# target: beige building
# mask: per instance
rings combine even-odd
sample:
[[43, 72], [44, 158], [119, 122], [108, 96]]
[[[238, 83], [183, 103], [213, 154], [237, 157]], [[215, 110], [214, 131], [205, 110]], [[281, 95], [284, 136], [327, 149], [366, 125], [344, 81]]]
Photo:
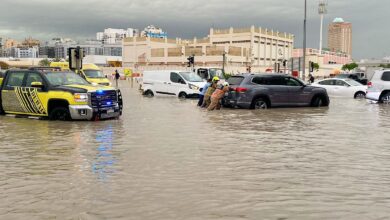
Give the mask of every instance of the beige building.
[[345, 53], [349, 55], [352, 55], [352, 24], [344, 21], [342, 18], [337, 18], [329, 25], [328, 30], [328, 47], [331, 51], [336, 52], [340, 52]]
[[292, 55], [294, 40], [294, 35], [252, 26], [251, 28], [237, 29], [232, 28], [226, 29], [210, 29], [209, 36], [202, 39], [195, 38], [191, 40], [173, 39], [162, 39], [141, 37], [125, 38], [123, 42], [123, 62], [124, 66], [144, 65], [148, 66], [152, 65], [183, 66], [187, 65], [187, 58], [192, 55], [195, 55], [195, 62], [197, 66], [222, 66], [224, 53], [225, 55], [225, 66], [232, 66], [271, 67], [277, 62], [281, 62], [289, 59]]
[[19, 46], [20, 43], [17, 41], [13, 39], [6, 39], [4, 44], [4, 48], [7, 49], [11, 49], [11, 48]]

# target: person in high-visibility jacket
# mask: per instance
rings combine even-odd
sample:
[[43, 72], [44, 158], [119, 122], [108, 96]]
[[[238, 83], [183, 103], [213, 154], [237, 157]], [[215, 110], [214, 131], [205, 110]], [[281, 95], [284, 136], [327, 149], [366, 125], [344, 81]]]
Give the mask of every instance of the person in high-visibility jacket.
[[211, 97], [211, 102], [207, 110], [209, 111], [213, 111], [215, 109], [219, 110], [221, 108], [221, 104], [220, 102], [223, 97], [224, 97], [225, 93], [229, 91], [229, 84], [230, 83], [226, 82], [214, 91]]
[[207, 108], [209, 107], [207, 106], [209, 106], [211, 102], [210, 98], [213, 93], [216, 89], [219, 81], [219, 77], [214, 77], [211, 84], [208, 88], [204, 95], [204, 99], [203, 102], [202, 107]]

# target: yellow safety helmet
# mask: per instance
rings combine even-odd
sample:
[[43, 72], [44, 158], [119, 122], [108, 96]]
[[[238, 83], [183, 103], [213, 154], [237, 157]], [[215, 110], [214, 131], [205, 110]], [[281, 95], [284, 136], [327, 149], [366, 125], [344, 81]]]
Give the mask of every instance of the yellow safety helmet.
[[220, 80], [219, 77], [215, 76], [216, 77], [213, 77], [212, 81], [215, 82], [219, 81]]

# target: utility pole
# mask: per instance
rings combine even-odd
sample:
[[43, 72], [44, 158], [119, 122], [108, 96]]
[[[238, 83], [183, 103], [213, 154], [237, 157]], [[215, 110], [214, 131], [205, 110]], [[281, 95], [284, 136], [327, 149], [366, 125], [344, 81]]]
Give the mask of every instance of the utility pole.
[[306, 66], [306, 27], [307, 11], [307, 0], [305, 0], [304, 3], [304, 22], [303, 45], [303, 73], [302, 80], [304, 80], [305, 82]]
[[319, 53], [321, 56], [322, 52], [323, 35], [323, 25], [324, 15], [327, 14], [327, 5], [325, 1], [326, 0], [320, 0], [319, 4], [319, 8], [318, 10], [320, 17], [321, 21], [320, 28], [320, 38]]
[[226, 53], [224, 50], [223, 55], [222, 68], [224, 74], [225, 72], [225, 65]]

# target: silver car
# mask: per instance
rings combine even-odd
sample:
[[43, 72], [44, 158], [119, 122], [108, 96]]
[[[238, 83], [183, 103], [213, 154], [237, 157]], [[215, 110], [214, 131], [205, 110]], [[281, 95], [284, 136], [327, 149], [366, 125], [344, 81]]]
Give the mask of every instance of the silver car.
[[231, 87], [223, 102], [225, 106], [253, 109], [266, 109], [272, 107], [287, 107], [310, 106], [317, 107], [324, 106], [328, 106], [330, 102], [327, 92], [324, 88], [309, 86], [304, 83], [300, 80], [290, 76], [281, 74], [244, 74], [242, 75], [236, 75], [229, 78], [228, 82]]

